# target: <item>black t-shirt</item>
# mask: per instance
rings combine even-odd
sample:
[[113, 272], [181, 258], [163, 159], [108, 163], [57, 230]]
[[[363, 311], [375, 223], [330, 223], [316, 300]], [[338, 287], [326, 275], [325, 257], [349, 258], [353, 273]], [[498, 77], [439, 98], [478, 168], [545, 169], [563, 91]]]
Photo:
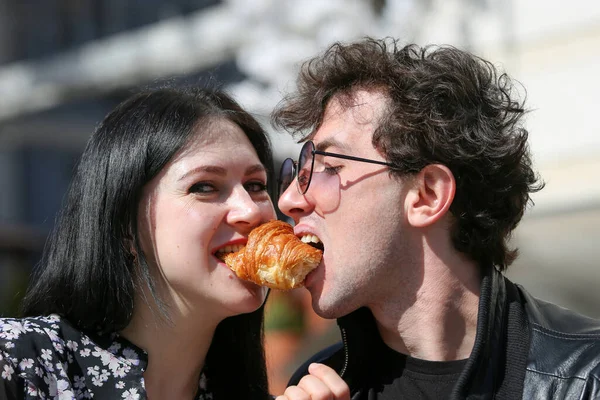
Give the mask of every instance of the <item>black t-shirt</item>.
[[397, 352], [384, 345], [378, 352], [370, 381], [370, 388], [368, 398], [372, 400], [413, 399], [417, 400], [426, 399], [448, 399], [468, 359], [463, 360], [442, 362], [436, 361], [429, 361], [413, 358]]

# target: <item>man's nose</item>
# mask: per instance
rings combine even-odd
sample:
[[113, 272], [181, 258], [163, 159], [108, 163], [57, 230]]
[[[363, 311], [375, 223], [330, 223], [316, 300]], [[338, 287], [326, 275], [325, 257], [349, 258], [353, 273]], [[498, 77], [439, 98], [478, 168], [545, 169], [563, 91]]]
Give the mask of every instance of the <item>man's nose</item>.
[[311, 208], [311, 204], [307, 200], [306, 196], [299, 193], [295, 180], [281, 195], [278, 201], [278, 207], [282, 213], [292, 218], [297, 223], [300, 216], [309, 212]]

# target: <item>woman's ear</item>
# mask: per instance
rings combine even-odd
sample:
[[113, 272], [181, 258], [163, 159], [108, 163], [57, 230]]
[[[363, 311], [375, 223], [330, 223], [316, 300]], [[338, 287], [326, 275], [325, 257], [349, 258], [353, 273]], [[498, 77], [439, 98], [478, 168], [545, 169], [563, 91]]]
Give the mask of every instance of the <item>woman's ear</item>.
[[138, 255], [136, 247], [135, 241], [132, 234], [126, 234], [124, 237], [124, 245], [125, 251], [129, 253], [131, 256], [134, 263], [135, 265], [138, 261]]
[[412, 180], [412, 187], [409, 191], [406, 198], [406, 213], [408, 221], [412, 227], [426, 227], [432, 225], [445, 215], [450, 207], [454, 198], [456, 187], [455, 179], [449, 168], [444, 165], [438, 164], [429, 164], [420, 171]]

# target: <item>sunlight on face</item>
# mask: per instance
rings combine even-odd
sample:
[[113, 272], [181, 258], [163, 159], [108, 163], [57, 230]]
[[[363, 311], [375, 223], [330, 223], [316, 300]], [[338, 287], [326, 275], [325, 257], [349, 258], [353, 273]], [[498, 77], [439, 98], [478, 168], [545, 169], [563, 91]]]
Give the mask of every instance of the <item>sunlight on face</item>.
[[227, 120], [219, 120], [199, 129], [190, 142], [146, 187], [141, 202], [138, 220], [142, 248], [156, 279], [160, 282], [159, 293], [171, 305], [183, 313], [212, 313], [218, 318], [253, 311], [261, 305], [266, 295], [266, 289], [238, 279], [233, 272], [214, 256], [217, 249], [229, 244], [244, 244], [251, 229], [276, 217], [271, 200], [266, 189], [267, 174], [248, 138], [238, 126]]
[[[359, 308], [387, 298], [390, 292], [398, 291], [397, 282], [406, 280], [403, 276], [396, 279], [395, 275], [404, 273], [400, 266], [410, 253], [407, 243], [403, 212], [404, 188], [390, 174], [386, 166], [364, 163], [326, 156], [316, 156], [315, 167], [309, 189], [303, 196], [294, 188], [288, 188], [278, 201], [281, 211], [295, 220], [297, 232], [306, 232], [317, 236], [324, 245], [323, 262], [307, 279], [307, 289], [311, 292], [314, 310], [323, 317], [335, 318]], [[353, 105], [347, 106], [334, 97], [326, 107], [322, 122], [311, 138], [318, 150], [375, 160], [384, 160], [383, 155], [373, 146], [372, 139], [388, 100], [382, 93], [359, 90], [354, 94]]]

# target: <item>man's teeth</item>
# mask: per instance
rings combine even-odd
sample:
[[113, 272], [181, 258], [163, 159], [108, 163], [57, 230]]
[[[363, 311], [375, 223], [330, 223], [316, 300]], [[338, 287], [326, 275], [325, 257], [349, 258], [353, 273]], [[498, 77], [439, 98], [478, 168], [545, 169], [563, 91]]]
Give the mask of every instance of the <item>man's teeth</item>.
[[321, 242], [317, 236], [313, 235], [303, 235], [300, 240], [305, 243], [319, 243]]
[[236, 252], [238, 251], [244, 247], [243, 245], [229, 245], [220, 249], [216, 252], [217, 254], [224, 253], [229, 253]]

